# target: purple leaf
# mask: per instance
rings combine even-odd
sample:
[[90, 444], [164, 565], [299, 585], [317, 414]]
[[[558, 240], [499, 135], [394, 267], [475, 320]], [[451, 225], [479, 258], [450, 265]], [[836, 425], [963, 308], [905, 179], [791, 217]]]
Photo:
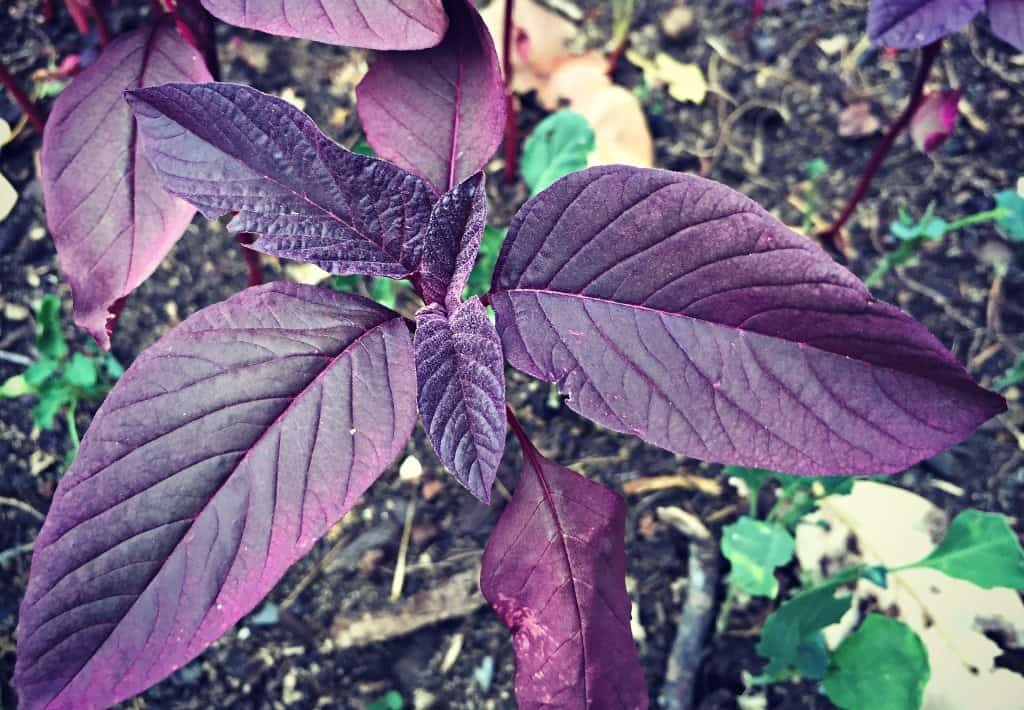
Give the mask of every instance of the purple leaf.
[[413, 360], [409, 333], [401, 316], [362, 298], [306, 286], [278, 283], [250, 289], [193, 315], [137, 358], [98, 411], [72, 467], [62, 480], [35, 546], [28, 589], [20, 610], [16, 681], [23, 709], [105, 707], [140, 692], [188, 662], [258, 603], [290, 566], [350, 508], [404, 446], [415, 420]]
[[920, 47], [960, 31], [984, 6], [986, 0], [871, 0], [868, 13], [868, 35], [873, 42], [900, 49], [906, 49]]
[[956, 90], [944, 90], [928, 93], [912, 116], [908, 130], [913, 141], [918, 148], [927, 153], [938, 149], [951, 134], [955, 126], [958, 112], [958, 105], [963, 92]]
[[155, 167], [167, 190], [189, 201], [211, 220], [229, 212], [238, 212], [227, 226], [233, 231], [260, 234], [252, 248], [271, 255], [310, 262], [334, 274], [362, 274], [403, 278], [416, 270], [434, 196], [427, 183], [386, 162], [349, 152], [323, 135], [308, 116], [283, 101], [247, 87], [222, 83], [170, 84], [128, 93], [128, 100], [139, 121], [145, 155]]
[[308, 39], [332, 44], [377, 49], [410, 50], [435, 46], [444, 34], [447, 23], [441, 0], [202, 0], [202, 4], [213, 15], [227, 23], [278, 35]]
[[492, 301], [506, 356], [514, 367], [545, 380], [557, 382], [571, 408], [601, 424], [690, 457], [801, 474], [873, 474], [895, 472], [958, 443], [1006, 405], [1002, 397], [977, 387], [951, 354], [918, 323], [894, 307], [874, 300], [863, 284], [811, 242], [791, 231], [752, 201], [726, 187], [701, 178], [664, 171], [611, 166], [574, 173], [528, 202], [515, 218], [499, 258]]
[[467, 0], [447, 0], [445, 5], [451, 23], [440, 46], [417, 52], [392, 52], [379, 54], [367, 75], [357, 87], [357, 109], [368, 140], [378, 155], [426, 179], [438, 193], [444, 193], [483, 167], [501, 142], [505, 120], [504, 86], [492, 39], [480, 16]]
[[207, 81], [211, 78], [199, 54], [182, 39], [171, 22], [164, 21], [118, 38], [58, 96], [45, 131], [41, 156], [41, 178], [48, 224], [56, 246], [61, 267], [72, 287], [75, 323], [89, 332], [103, 349], [110, 349], [108, 322], [111, 304], [142, 284], [185, 231], [196, 210], [165, 192], [150, 166], [143, 159], [138, 145], [135, 121], [121, 97], [123, 90], [172, 81]]
[[421, 283], [424, 297], [427, 303], [446, 303], [448, 310], [454, 312], [458, 306], [478, 253], [487, 217], [487, 208], [483, 173], [478, 173], [444, 194], [434, 206], [430, 218], [429, 227], [424, 243], [421, 270]]
[[648, 702], [644, 678], [630, 630], [630, 603], [625, 586], [625, 507], [621, 498], [613, 492], [545, 458], [522, 435], [523, 465], [521, 480], [488, 541], [482, 560], [481, 591], [512, 632], [516, 658], [515, 692], [519, 709], [647, 708]]
[[490, 503], [491, 490], [502, 455], [505, 442], [504, 398], [505, 394], [504, 366], [499, 338], [479, 299], [475, 297], [456, 307], [449, 317], [438, 303], [422, 309], [416, 316], [415, 355], [419, 410], [428, 436], [441, 461], [463, 486], [486, 504]]
[[1024, 3], [1019, 0], [988, 0], [987, 7], [991, 30], [994, 35], [1011, 45], [1020, 52], [1024, 52]]

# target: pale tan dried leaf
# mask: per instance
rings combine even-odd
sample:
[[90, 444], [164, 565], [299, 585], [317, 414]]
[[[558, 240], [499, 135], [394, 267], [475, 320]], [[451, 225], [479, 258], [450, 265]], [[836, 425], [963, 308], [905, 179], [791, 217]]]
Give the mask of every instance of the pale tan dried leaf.
[[850, 105], [841, 110], [838, 116], [838, 134], [842, 137], [861, 137], [873, 134], [881, 128], [881, 121], [873, 114], [870, 102], [857, 102]]
[[11, 212], [16, 204], [18, 199], [18, 192], [4, 175], [0, 174], [0, 222], [3, 222]]

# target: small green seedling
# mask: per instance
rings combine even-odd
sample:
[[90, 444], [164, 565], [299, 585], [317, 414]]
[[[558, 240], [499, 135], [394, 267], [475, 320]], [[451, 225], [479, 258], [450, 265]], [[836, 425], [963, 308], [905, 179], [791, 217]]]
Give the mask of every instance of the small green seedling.
[[[767, 661], [762, 673], [751, 681], [758, 685], [800, 678], [822, 682], [821, 689], [837, 707], [853, 710], [868, 707], [890, 710], [917, 710], [931, 671], [924, 644], [912, 629], [900, 621], [875, 614], [869, 615], [858, 629], [831, 652], [825, 643], [823, 629], [839, 621], [852, 605], [853, 595], [840, 589], [861, 578], [885, 588], [889, 574], [916, 568], [930, 568], [984, 588], [1024, 589], [1024, 551], [1004, 516], [967, 509], [952, 521], [942, 542], [924, 559], [896, 568], [860, 564], [848, 567], [815, 585], [799, 590], [766, 618], [756, 650]], [[742, 479], [747, 485], [751, 502], [749, 514], [723, 530], [722, 551], [731, 566], [724, 615], [739, 594], [775, 598], [778, 594], [775, 570], [791, 561], [794, 530], [825, 496], [851, 493], [853, 478], [800, 478], [758, 469], [727, 467], [727, 474]], [[778, 481], [777, 500], [764, 519], [758, 519], [758, 498], [763, 487], [773, 480]], [[892, 673], [879, 674], [877, 658], [884, 657]], [[724, 628], [727, 619], [719, 618], [719, 628]]]
[[100, 351], [90, 340], [88, 354], [81, 352], [71, 353], [61, 329], [59, 298], [48, 294], [41, 301], [36, 312], [36, 331], [35, 344], [37, 359], [20, 374], [7, 379], [0, 387], [0, 398], [35, 396], [38, 400], [31, 410], [34, 425], [45, 430], [52, 430], [57, 416], [64, 410], [71, 444], [65, 461], [70, 462], [77, 452], [79, 441], [76, 419], [77, 406], [80, 401], [102, 399], [123, 372], [123, 368], [112, 354]]

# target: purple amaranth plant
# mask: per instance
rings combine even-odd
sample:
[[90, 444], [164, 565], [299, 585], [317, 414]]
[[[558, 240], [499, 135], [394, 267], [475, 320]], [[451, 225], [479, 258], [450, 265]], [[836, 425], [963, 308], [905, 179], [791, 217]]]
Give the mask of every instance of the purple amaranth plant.
[[[280, 282], [252, 288], [192, 315], [137, 358], [101, 406], [56, 494], [34, 550], [29, 585], [21, 607], [15, 683], [25, 709], [103, 707], [141, 692], [187, 663], [257, 605], [291, 566], [352, 507], [402, 450], [419, 416], [441, 462], [476, 498], [488, 503], [510, 425], [523, 451], [522, 477], [484, 552], [481, 591], [512, 631], [517, 663], [516, 690], [521, 708], [646, 707], [648, 697], [632, 636], [625, 583], [624, 504], [616, 494], [541, 456], [505, 402], [505, 364], [558, 386], [572, 409], [596, 422], [684, 455], [806, 474], [892, 473], [956, 444], [1006, 405], [1001, 397], [978, 387], [950, 353], [919, 324], [894, 307], [876, 301], [854, 276], [746, 197], [712, 181], [665, 171], [616, 166], [586, 169], [560, 180], [525, 204], [512, 222], [486, 298], [461, 298], [487, 216], [481, 165], [500, 140], [504, 97], [455, 61], [423, 62], [423, 84], [446, 77], [466, 102], [435, 98], [449, 112], [437, 144], [409, 143], [403, 166], [349, 152], [323, 135], [308, 116], [279, 99], [239, 85], [172, 83], [128, 91], [143, 152], [165, 188], [212, 219], [231, 213], [230, 231], [256, 233], [256, 251], [317, 264], [331, 273], [408, 278], [424, 304], [412, 321], [362, 297]], [[477, 42], [475, 10], [452, 1], [450, 42]]]

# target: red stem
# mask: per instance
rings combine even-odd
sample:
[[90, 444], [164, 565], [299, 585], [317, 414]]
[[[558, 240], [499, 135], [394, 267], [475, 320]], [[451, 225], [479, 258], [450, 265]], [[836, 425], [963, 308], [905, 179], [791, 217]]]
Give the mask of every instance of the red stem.
[[54, 13], [54, 4], [53, 0], [43, 0], [41, 11], [43, 21], [48, 22], [52, 20]]
[[875, 175], [890, 152], [897, 138], [906, 128], [923, 99], [924, 87], [941, 47], [940, 39], [924, 47], [914, 80], [908, 104], [900, 115], [890, 126], [868, 161], [851, 200], [824, 235], [838, 245], [840, 232], [868, 191]]
[[535, 448], [530, 441], [521, 424], [510, 406], [506, 403], [506, 418], [511, 429], [519, 442], [525, 457], [530, 452], [534, 451]]
[[109, 44], [111, 37], [110, 30], [100, 4], [97, 0], [87, 0], [88, 4], [88, 13], [92, 16], [96, 23], [99, 39], [99, 43], [101, 47], [105, 47]]
[[513, 70], [512, 65], [512, 47], [515, 30], [513, 21], [514, 5], [514, 0], [505, 0], [503, 26], [502, 59], [506, 93], [506, 126], [504, 144], [504, 155], [505, 163], [503, 176], [506, 183], [513, 183], [517, 175], [518, 154], [517, 120], [512, 89]]
[[35, 103], [26, 95], [14, 77], [4, 65], [0, 63], [0, 82], [9, 93], [35, 130], [42, 136], [44, 130], [45, 120]]
[[79, 0], [65, 0], [65, 4], [80, 34], [85, 35], [89, 34], [89, 26], [86, 9], [79, 4]]
[[261, 285], [263, 283], [262, 270], [259, 254], [247, 246], [251, 244], [255, 241], [255, 235], [245, 232], [237, 234], [237, 241], [241, 245], [244, 257], [246, 262], [248, 274], [248, 287]]

